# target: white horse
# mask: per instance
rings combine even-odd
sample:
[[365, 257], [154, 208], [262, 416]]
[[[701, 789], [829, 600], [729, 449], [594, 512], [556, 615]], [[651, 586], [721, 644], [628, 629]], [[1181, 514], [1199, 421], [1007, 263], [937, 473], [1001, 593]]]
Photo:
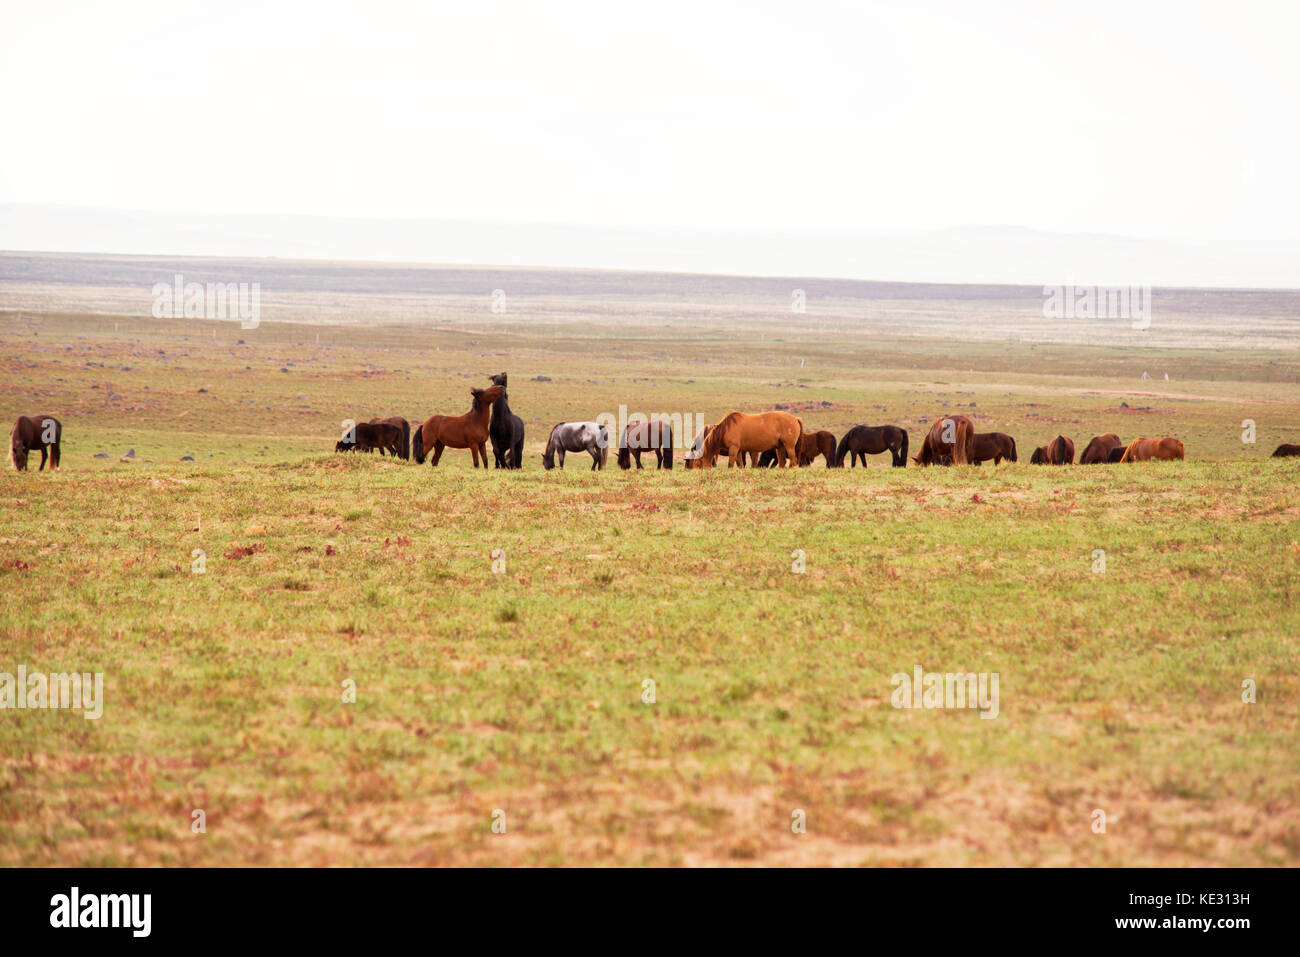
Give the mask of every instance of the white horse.
[[555, 458], [558, 453], [559, 467], [563, 469], [566, 452], [574, 452], [587, 451], [593, 458], [592, 470], [603, 469], [607, 459], [609, 441], [607, 428], [593, 421], [559, 423], [552, 430], [542, 457], [544, 467], [549, 470], [556, 466]]

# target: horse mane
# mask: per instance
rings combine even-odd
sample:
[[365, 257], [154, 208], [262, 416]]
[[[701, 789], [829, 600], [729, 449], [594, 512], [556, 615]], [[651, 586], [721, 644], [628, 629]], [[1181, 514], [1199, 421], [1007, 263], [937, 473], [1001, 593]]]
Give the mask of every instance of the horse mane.
[[725, 415], [718, 423], [709, 430], [703, 447], [701, 451], [701, 456], [714, 455], [720, 452], [723, 440], [723, 436], [729, 426], [739, 421], [743, 413], [736, 410]]

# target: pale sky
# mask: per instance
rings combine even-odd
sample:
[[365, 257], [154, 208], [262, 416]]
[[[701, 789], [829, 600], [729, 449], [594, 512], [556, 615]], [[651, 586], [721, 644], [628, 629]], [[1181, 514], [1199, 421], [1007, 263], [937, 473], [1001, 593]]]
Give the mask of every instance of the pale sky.
[[0, 203], [51, 203], [131, 209], [558, 223], [683, 230], [837, 230], [866, 233], [997, 224], [1060, 232], [1176, 239], [1300, 240], [1300, 4], [1293, 2], [960, 2], [610, 3], [353, 3], [9, 2], [0, 14]]

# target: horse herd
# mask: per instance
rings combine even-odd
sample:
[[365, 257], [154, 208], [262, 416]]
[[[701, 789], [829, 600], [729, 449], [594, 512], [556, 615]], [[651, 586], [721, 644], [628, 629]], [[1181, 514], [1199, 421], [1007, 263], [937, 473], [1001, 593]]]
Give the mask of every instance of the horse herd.
[[[729, 467], [786, 467], [811, 465], [820, 456], [828, 467], [866, 465], [868, 455], [890, 452], [893, 467], [906, 467], [910, 440], [906, 430], [896, 425], [854, 425], [838, 442], [830, 431], [805, 432], [801, 418], [783, 410], [750, 414], [733, 411], [695, 436], [684, 456], [685, 468], [713, 468], [721, 456], [727, 457]], [[445, 449], [470, 449], [474, 467], [488, 467], [487, 443], [490, 439], [496, 468], [521, 469], [523, 464], [524, 423], [508, 406], [506, 372], [490, 376], [491, 386], [471, 389], [471, 409], [459, 416], [433, 415], [414, 428], [401, 416], [380, 417], [350, 425], [335, 446], [335, 451], [374, 451], [437, 466]], [[1016, 440], [1003, 432], [979, 433], [970, 417], [954, 413], [932, 423], [912, 461], [919, 465], [978, 465], [983, 462], [1018, 461]], [[605, 468], [611, 443], [608, 428], [596, 421], [560, 422], [551, 429], [542, 457], [544, 469], [563, 468], [567, 452], [590, 454], [592, 471]], [[1136, 438], [1125, 444], [1115, 432], [1093, 437], [1079, 457], [1079, 465], [1185, 459], [1184, 443], [1174, 437]], [[642, 454], [654, 453], [656, 468], [673, 468], [675, 439], [671, 420], [650, 418], [630, 423], [619, 436], [617, 460], [621, 469], [642, 468]], [[41, 467], [59, 468], [62, 424], [51, 415], [20, 416], [11, 431], [11, 461], [20, 472], [26, 469], [30, 451], [40, 450]], [[1076, 445], [1070, 438], [1060, 434], [1031, 453], [1030, 464], [1073, 465]], [[1300, 456], [1300, 445], [1281, 444], [1272, 457]]]

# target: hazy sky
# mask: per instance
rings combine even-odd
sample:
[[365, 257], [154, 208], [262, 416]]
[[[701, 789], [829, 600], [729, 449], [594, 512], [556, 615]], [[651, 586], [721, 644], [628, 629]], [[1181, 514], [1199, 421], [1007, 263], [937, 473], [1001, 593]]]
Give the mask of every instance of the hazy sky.
[[1027, 2], [741, 3], [321, 3], [43, 2], [5, 5], [0, 17], [0, 202], [55, 203], [147, 209], [574, 223], [653, 228], [884, 231], [986, 224], [1176, 239], [1300, 239], [1300, 3]]

